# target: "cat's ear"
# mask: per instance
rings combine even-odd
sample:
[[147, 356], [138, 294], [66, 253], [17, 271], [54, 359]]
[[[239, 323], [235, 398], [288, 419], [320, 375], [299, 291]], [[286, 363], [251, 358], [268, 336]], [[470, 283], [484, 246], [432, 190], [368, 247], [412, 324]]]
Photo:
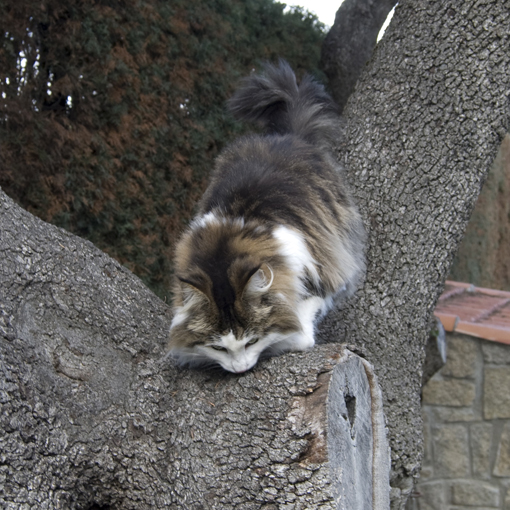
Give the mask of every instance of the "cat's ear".
[[264, 263], [260, 266], [253, 269], [251, 274], [247, 280], [244, 290], [244, 294], [253, 295], [259, 295], [264, 293], [268, 291], [272, 285], [274, 280], [274, 275], [273, 271], [269, 265]]
[[187, 277], [177, 277], [181, 284], [182, 296], [185, 303], [189, 301], [194, 298], [204, 298], [209, 300], [208, 294], [209, 288], [207, 281], [199, 275]]

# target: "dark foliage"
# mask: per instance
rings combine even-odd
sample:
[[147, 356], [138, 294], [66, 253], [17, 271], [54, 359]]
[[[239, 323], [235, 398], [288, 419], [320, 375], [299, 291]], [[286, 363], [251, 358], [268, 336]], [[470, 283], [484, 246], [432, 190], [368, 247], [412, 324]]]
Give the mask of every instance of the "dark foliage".
[[141, 0], [115, 1], [3, 0], [0, 27], [0, 186], [26, 209], [44, 219], [87, 238], [131, 269], [162, 297], [167, 295], [174, 241], [191, 214], [205, 186], [213, 159], [226, 141], [239, 134], [240, 129], [225, 112], [224, 105], [239, 78], [265, 60], [287, 59], [299, 74], [317, 68], [324, 31], [314, 16], [300, 10], [284, 13], [284, 5], [268, 0]]

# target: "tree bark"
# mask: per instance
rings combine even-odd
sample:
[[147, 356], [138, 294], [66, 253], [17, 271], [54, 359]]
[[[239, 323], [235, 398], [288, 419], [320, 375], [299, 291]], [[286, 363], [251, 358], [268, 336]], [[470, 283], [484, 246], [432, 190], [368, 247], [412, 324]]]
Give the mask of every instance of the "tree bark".
[[389, 503], [389, 455], [379, 387], [370, 364], [339, 345], [322, 346], [309, 353], [297, 353], [261, 362], [255, 369], [241, 376], [221, 371], [181, 370], [164, 357], [170, 319], [169, 308], [148, 291], [136, 277], [89, 243], [43, 222], [22, 210], [0, 191], [0, 233], [2, 256], [0, 263], [0, 346], [2, 378], [0, 384], [0, 504], [2, 508], [90, 509], [94, 508], [137, 509], [249, 509], [270, 508], [362, 510], [386, 510]]
[[379, 32], [389, 13], [396, 3], [396, 0], [344, 0], [336, 13], [335, 21], [324, 42], [321, 57], [321, 67], [329, 79], [330, 91], [342, 111], [348, 99], [354, 89], [357, 81], [364, 68], [369, 61], [374, 50]]
[[339, 148], [341, 159], [346, 162], [351, 182], [369, 232], [368, 265], [365, 284], [345, 308], [331, 315], [320, 330], [325, 342], [337, 337], [357, 346], [375, 367], [383, 391], [392, 455], [392, 496], [394, 508], [402, 507], [412, 487], [412, 479], [418, 475], [422, 451], [420, 404], [420, 383], [429, 318], [432, 313], [483, 182], [509, 125], [510, 57], [510, 1], [464, 1], [429, 0], [401, 2], [387, 31], [375, 51], [344, 111], [346, 126], [345, 139]]
[[[384, 502], [373, 497], [383, 491], [373, 467], [384, 465], [383, 435], [375, 385], [359, 359], [336, 345], [321, 346], [309, 352], [286, 355], [266, 361], [247, 375], [181, 370], [162, 358], [170, 320], [168, 308], [127, 271], [88, 243], [32, 217], [3, 196], [0, 203], [0, 289], [1, 377], [0, 384], [0, 500], [5, 508], [92, 508], [93, 504], [125, 509], [166, 508], [309, 509], [343, 508], [342, 491], [348, 489], [346, 464], [335, 464], [352, 437], [335, 445], [329, 442], [352, 432], [352, 416], [359, 417], [358, 425], [371, 423], [372, 502], [384, 509]], [[338, 150], [346, 165], [370, 235], [366, 281], [354, 298], [325, 321], [320, 332], [324, 342], [347, 342], [372, 363], [381, 384], [392, 452], [393, 508], [402, 508], [419, 470], [422, 449], [419, 393], [428, 322], [485, 175], [508, 125], [510, 2], [496, 2], [404, 1], [345, 109], [346, 136]], [[355, 374], [365, 375], [372, 396], [353, 408], [349, 382]], [[354, 485], [355, 506], [346, 508], [363, 508], [365, 492]]]

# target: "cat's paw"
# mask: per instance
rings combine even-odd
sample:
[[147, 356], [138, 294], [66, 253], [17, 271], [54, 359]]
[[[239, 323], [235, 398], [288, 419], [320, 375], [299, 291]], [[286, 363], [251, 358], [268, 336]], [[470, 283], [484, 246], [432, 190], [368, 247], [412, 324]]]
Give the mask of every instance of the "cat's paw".
[[296, 351], [302, 351], [311, 349], [314, 346], [315, 342], [313, 334], [311, 335], [305, 333], [295, 334], [291, 346], [291, 350]]

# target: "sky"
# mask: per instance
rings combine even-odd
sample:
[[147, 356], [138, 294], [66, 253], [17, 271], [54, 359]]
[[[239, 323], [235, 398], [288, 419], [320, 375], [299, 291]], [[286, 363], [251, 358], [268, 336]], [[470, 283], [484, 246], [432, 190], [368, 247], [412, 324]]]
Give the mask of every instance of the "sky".
[[[343, 0], [281, 0], [289, 6], [297, 5], [303, 7], [307, 10], [316, 14], [321, 22], [330, 27], [333, 25], [335, 19], [335, 15]], [[378, 40], [381, 38], [393, 15], [394, 9], [393, 9], [387, 19], [381, 30]]]
[[316, 14], [321, 22], [330, 27], [333, 25], [336, 13], [343, 0], [282, 0], [290, 6], [297, 5], [305, 8], [307, 10]]

